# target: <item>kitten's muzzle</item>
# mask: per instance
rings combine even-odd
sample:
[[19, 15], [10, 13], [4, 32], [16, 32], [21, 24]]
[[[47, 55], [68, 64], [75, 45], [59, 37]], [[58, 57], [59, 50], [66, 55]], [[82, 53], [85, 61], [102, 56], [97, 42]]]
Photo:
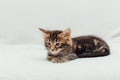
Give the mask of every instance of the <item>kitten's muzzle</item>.
[[51, 51], [54, 51], [54, 49], [51, 49]]

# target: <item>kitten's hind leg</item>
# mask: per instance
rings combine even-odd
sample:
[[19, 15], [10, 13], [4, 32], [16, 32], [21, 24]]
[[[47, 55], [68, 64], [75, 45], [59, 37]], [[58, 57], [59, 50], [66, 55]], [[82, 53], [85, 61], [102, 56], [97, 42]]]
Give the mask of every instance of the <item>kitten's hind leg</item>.
[[99, 54], [101, 54], [101, 56], [105, 56], [110, 54], [110, 52], [109, 47], [103, 46], [99, 47], [98, 49], [94, 50], [94, 53]]

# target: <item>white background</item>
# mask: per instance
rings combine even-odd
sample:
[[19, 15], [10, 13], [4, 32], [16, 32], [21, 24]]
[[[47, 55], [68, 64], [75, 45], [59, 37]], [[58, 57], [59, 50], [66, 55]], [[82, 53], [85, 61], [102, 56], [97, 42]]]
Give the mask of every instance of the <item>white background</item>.
[[38, 29], [39, 27], [47, 29], [58, 29], [63, 30], [68, 27], [70, 27], [72, 30], [72, 36], [74, 36], [85, 35], [90, 34], [107, 37], [108, 34], [112, 31], [120, 26], [120, 0], [0, 0], [0, 41], [1, 43], [10, 44], [25, 44], [23, 43], [39, 44], [41, 39], [41, 37], [40, 39], [41, 34]]
[[[120, 0], [0, 0], [0, 80], [120, 80], [120, 36], [112, 38], [112, 36], [117, 35], [115, 34], [120, 34]], [[52, 30], [56, 29], [63, 30], [69, 27], [72, 31], [72, 37], [84, 35], [90, 35], [90, 34], [98, 36], [105, 39], [106, 43], [107, 42], [110, 47], [110, 55], [108, 56], [96, 58], [83, 58], [78, 59], [68, 62], [62, 64], [58, 64], [52, 63], [46, 59], [47, 56], [47, 52], [43, 44], [43, 39], [42, 35], [38, 29], [40, 27], [46, 29]]]

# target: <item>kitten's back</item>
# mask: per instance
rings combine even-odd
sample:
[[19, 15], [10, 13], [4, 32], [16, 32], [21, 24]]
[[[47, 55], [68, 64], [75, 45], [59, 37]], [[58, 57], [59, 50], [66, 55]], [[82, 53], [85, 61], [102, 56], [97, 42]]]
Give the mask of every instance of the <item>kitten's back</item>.
[[110, 53], [109, 47], [105, 41], [98, 37], [94, 36], [90, 36], [92, 35], [88, 36], [84, 36], [73, 38], [72, 39], [76, 46], [75, 51], [76, 54], [80, 57], [96, 57], [109, 55]]

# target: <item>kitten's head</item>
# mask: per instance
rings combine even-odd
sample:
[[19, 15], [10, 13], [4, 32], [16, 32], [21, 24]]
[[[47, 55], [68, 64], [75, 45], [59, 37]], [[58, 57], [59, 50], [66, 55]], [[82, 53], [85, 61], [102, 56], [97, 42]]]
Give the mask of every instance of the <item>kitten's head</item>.
[[41, 32], [42, 30], [43, 33], [45, 42], [45, 46], [50, 53], [54, 55], [57, 55], [58, 53], [63, 51], [67, 48], [72, 45], [72, 41], [70, 37], [71, 31], [69, 28], [63, 31], [55, 30], [52, 31], [39, 28]]

